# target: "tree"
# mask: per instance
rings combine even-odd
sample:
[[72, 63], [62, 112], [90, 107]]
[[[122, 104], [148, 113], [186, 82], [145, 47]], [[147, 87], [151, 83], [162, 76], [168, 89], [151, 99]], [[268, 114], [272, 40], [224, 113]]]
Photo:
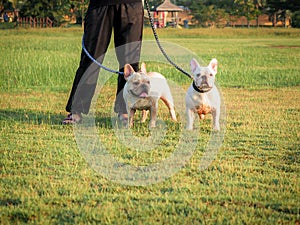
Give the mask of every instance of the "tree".
[[208, 11], [207, 7], [204, 5], [204, 1], [202, 0], [195, 0], [194, 2], [193, 0], [189, 6], [189, 7], [193, 16], [194, 23], [195, 22], [196, 22], [201, 25], [205, 25], [208, 19], [207, 11]]
[[150, 9], [152, 10], [158, 6], [159, 5], [163, 3], [163, 0], [147, 0], [149, 4]]
[[87, 9], [88, 4], [88, 0], [70, 0], [71, 5], [71, 9], [72, 9], [76, 16], [76, 23], [81, 23], [83, 27], [84, 20], [83, 19], [85, 15], [85, 13]]
[[292, 26], [295, 27], [300, 28], [300, 11], [297, 11], [293, 13], [292, 16]]
[[8, 0], [11, 2], [14, 9], [18, 9], [23, 5], [25, 1], [23, 0]]
[[267, 0], [266, 5], [268, 14], [271, 16], [273, 24], [273, 26], [276, 26], [278, 20], [282, 20], [284, 24], [285, 27], [286, 25], [286, 19], [288, 11], [295, 12], [299, 10], [300, 10], [300, 1], [298, 0]]
[[259, 10], [256, 8], [255, 3], [253, 0], [234, 0], [235, 6], [237, 9], [237, 15], [241, 17], [241, 16], [245, 16], [247, 20], [247, 26], [250, 27], [250, 20], [256, 19], [259, 13]]
[[71, 5], [69, 0], [33, 0], [29, 1], [26, 1], [22, 6], [20, 12], [21, 16], [27, 17], [25, 16], [37, 17], [41, 18], [48, 17], [52, 20], [57, 24], [59, 24], [64, 21], [64, 16], [69, 12]]
[[256, 22], [257, 20], [257, 27], [259, 26], [258, 19], [259, 16], [263, 14], [265, 10], [266, 0], [256, 0], [252, 1], [254, 2], [255, 7], [257, 11], [257, 17]]
[[13, 8], [13, 6], [11, 2], [7, 0], [1, 0], [0, 3], [0, 16], [4, 11], [5, 10], [9, 10], [7, 9], [12, 10]]

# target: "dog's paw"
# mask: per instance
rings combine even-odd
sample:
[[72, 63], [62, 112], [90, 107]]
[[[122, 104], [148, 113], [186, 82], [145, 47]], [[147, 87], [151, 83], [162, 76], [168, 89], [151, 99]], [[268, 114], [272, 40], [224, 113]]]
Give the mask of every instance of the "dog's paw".
[[149, 129], [153, 129], [156, 128], [156, 123], [150, 122], [149, 127]]
[[220, 129], [219, 125], [215, 125], [214, 127], [213, 125], [213, 131], [215, 131], [219, 132], [220, 130]]

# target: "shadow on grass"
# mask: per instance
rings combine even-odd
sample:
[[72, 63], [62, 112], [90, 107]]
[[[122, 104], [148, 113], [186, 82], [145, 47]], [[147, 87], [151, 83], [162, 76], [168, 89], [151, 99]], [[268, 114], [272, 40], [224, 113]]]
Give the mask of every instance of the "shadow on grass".
[[54, 114], [50, 112], [46, 112], [36, 111], [21, 109], [10, 110], [4, 109], [0, 109], [0, 121], [20, 122], [24, 123], [35, 124], [49, 124], [53, 125], [57, 124], [61, 124], [61, 122], [64, 117], [64, 115], [60, 114]]
[[99, 114], [97, 114], [95, 119], [95, 123], [97, 127], [111, 129], [113, 129], [111, 117], [109, 117]]
[[[41, 124], [58, 125], [62, 125], [62, 121], [66, 116], [66, 114], [56, 114], [49, 112], [36, 111], [30, 110], [20, 109], [10, 110], [4, 109], [0, 109], [0, 121], [15, 122], [25, 123], [32, 124], [40, 125]], [[97, 127], [101, 127], [109, 129], [112, 129], [111, 118], [101, 114], [97, 114], [95, 119], [95, 123]]]
[[23, 203], [22, 202], [20, 199], [12, 198], [3, 198], [5, 199], [0, 199], [0, 206], [17, 206]]

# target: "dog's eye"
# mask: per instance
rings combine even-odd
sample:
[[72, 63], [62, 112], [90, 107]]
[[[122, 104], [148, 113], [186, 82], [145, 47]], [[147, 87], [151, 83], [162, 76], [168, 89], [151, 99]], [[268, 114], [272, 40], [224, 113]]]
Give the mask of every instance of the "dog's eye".
[[210, 72], [210, 76], [213, 76], [212, 72], [211, 74]]
[[201, 74], [198, 74], [195, 76], [200, 77]]
[[139, 82], [137, 81], [132, 83], [137, 86], [138, 84], [139, 86]]

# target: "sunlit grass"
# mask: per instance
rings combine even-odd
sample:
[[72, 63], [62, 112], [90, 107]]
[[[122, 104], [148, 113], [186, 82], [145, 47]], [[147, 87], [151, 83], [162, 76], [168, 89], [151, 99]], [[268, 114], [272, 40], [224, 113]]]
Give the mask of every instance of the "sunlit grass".
[[[172, 29], [158, 30], [161, 40], [180, 45], [194, 53], [207, 64], [214, 57], [218, 58], [219, 64], [218, 82], [224, 87], [266, 88], [292, 86], [299, 85], [300, 81], [299, 75], [300, 69], [297, 60], [300, 56], [299, 36], [297, 30], [283, 29], [276, 30], [272, 29], [229, 29], [230, 31], [222, 29], [178, 30]], [[81, 29], [52, 29], [43, 31], [37, 30], [22, 30], [3, 31], [1, 49], [5, 54], [0, 55], [1, 63], [0, 71], [1, 77], [1, 90], [15, 90], [36, 87], [41, 87], [56, 90], [68, 91], [78, 65], [81, 48], [81, 41], [82, 33]], [[164, 67], [160, 70], [166, 77], [171, 78], [178, 83], [188, 84], [190, 80], [170, 67]], [[222, 37], [215, 39], [212, 35], [208, 38], [193, 36], [193, 33], [215, 32]], [[145, 39], [152, 39], [149, 27], [145, 32]], [[154, 64], [148, 70], [157, 69]], [[230, 36], [226, 37], [226, 32], [230, 32]], [[177, 32], [181, 36], [175, 36]], [[245, 34], [240, 37], [239, 33]]]
[[[214, 56], [219, 60], [219, 71], [217, 79], [223, 94], [227, 113], [226, 130], [224, 142], [215, 159], [207, 170], [199, 171], [198, 168], [210, 134], [211, 116], [202, 121], [197, 120], [200, 140], [191, 159], [182, 170], [163, 182], [143, 187], [125, 186], [111, 181], [92, 169], [79, 151], [72, 126], [63, 126], [59, 123], [66, 115], [65, 106], [79, 59], [82, 29], [43, 29], [41, 30], [18, 30], [0, 31], [6, 39], [0, 39], [0, 49], [8, 54], [1, 54], [0, 85], [0, 224], [7, 224], [172, 224], [299, 224], [299, 162], [300, 99], [298, 58], [300, 53], [298, 32], [292, 29], [268, 30], [264, 33], [255, 29], [219, 30], [204, 29], [196, 30], [159, 30], [160, 34], [165, 40], [179, 44], [195, 53], [207, 63]], [[166, 138], [153, 151], [143, 152], [130, 148], [119, 142], [115, 135], [111, 120], [116, 81], [113, 77], [104, 87], [98, 98], [95, 116], [95, 123], [99, 137], [110, 153], [123, 163], [139, 166], [158, 162], [172, 153], [182, 127], [170, 121], [167, 110], [161, 103], [158, 118], [166, 122]], [[149, 70], [159, 70], [169, 79], [186, 89], [191, 81], [168, 66], [148, 64]], [[149, 135], [148, 124], [137, 123], [132, 130], [134, 135], [141, 137]], [[146, 28], [144, 37], [151, 39], [151, 32]], [[210, 35], [210, 38], [196, 37], [200, 33]]]

